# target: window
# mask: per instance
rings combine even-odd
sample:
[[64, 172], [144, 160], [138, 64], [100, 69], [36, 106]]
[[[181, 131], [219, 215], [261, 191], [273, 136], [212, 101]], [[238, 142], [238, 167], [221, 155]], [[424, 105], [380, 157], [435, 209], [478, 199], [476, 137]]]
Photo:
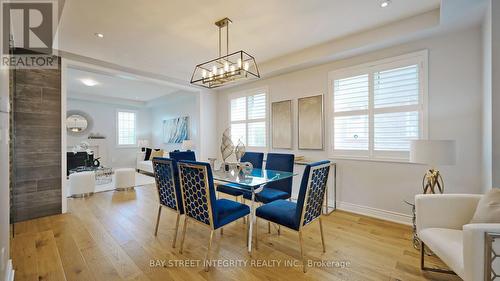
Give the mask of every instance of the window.
[[230, 100], [230, 122], [232, 142], [236, 145], [240, 139], [245, 145], [251, 147], [266, 147], [266, 127], [267, 105], [266, 92], [263, 90], [254, 90], [235, 97]]
[[426, 138], [426, 123], [427, 119], [426, 98], [427, 51], [420, 52], [330, 73], [330, 84], [332, 93], [333, 109], [332, 157], [341, 157], [375, 159], [390, 159], [407, 160], [409, 156], [410, 140]]
[[117, 113], [117, 142], [118, 146], [136, 146], [136, 112], [132, 111], [120, 110]]

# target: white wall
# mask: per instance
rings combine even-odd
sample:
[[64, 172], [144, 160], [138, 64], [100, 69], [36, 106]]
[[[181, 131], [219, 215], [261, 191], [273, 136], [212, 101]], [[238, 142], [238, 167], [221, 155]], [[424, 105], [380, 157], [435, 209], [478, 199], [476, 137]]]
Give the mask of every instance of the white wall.
[[152, 140], [151, 146], [155, 148], [161, 148], [168, 152], [177, 149], [181, 150], [181, 144], [167, 144], [163, 142], [163, 121], [174, 118], [184, 116], [189, 116], [189, 138], [194, 142], [194, 150], [197, 151], [200, 149], [199, 134], [199, 124], [200, 114], [198, 106], [198, 93], [179, 92], [149, 102], [151, 117]]
[[[294, 147], [297, 148], [297, 116], [296, 112], [297, 98], [315, 94], [328, 94], [328, 72], [334, 70], [376, 60], [408, 53], [424, 49], [429, 49], [429, 138], [434, 139], [453, 139], [457, 141], [457, 165], [450, 167], [440, 167], [445, 180], [447, 193], [478, 193], [481, 188], [482, 141], [481, 120], [482, 86], [481, 29], [479, 25], [468, 29], [440, 35], [388, 48], [378, 51], [266, 79], [261, 79], [251, 83], [220, 91], [218, 105], [218, 136], [228, 126], [227, 95], [238, 91], [260, 87], [269, 87], [269, 102], [293, 99], [294, 115]], [[414, 195], [422, 192], [421, 182], [426, 166], [404, 163], [390, 163], [369, 161], [335, 160], [338, 164], [337, 182], [338, 186], [337, 194], [340, 207], [355, 210], [363, 210], [368, 213], [376, 213], [388, 215], [410, 214], [410, 208], [402, 202], [406, 199], [413, 200]], [[296, 149], [291, 151], [281, 150], [317, 159], [323, 159], [328, 157], [326, 149], [322, 151], [300, 151]], [[326, 127], [325, 147], [329, 147], [329, 131]], [[326, 103], [325, 110], [330, 107]]]
[[9, 259], [9, 232], [10, 226], [9, 222], [10, 218], [10, 203], [9, 180], [9, 161], [8, 148], [6, 144], [9, 137], [8, 132], [8, 126], [3, 126], [8, 124], [8, 113], [2, 113], [2, 111], [7, 111], [9, 96], [9, 73], [7, 69], [0, 69], [0, 123], [0, 133], [2, 134], [0, 137], [0, 157], [1, 155], [0, 172], [0, 280], [5, 280], [7, 272], [7, 262]]
[[219, 149], [218, 148], [218, 135], [216, 130], [217, 126], [217, 107], [218, 97], [216, 93], [207, 91], [202, 91], [199, 95], [198, 104], [200, 115], [200, 136], [199, 140], [200, 144], [200, 154], [198, 159], [202, 161], [208, 161], [208, 158], [217, 157]]
[[493, 127], [492, 136], [492, 149], [493, 155], [492, 159], [493, 181], [493, 186], [500, 188], [500, 110], [500, 66], [500, 0], [493, 0], [491, 8], [492, 14], [492, 77], [496, 79], [492, 79], [492, 108], [494, 109], [492, 113], [492, 129]]
[[482, 185], [482, 189], [483, 193], [490, 189], [493, 185], [492, 180], [492, 132], [493, 128], [492, 123], [492, 46], [492, 32], [491, 1], [489, 0], [488, 6], [486, 12], [482, 25], [482, 40], [483, 78], [483, 92], [482, 115], [482, 132], [483, 136], [482, 151], [482, 156], [483, 160], [482, 167], [482, 176], [483, 180]]
[[[88, 133], [99, 133], [106, 136], [108, 165], [114, 168], [126, 167], [135, 168], [136, 162], [137, 148], [121, 148], [117, 146], [116, 135], [116, 112], [118, 109], [137, 110], [137, 138], [151, 140], [151, 114], [149, 109], [145, 107], [140, 107], [121, 104], [114, 104], [102, 102], [81, 100], [68, 97], [67, 110], [80, 110], [90, 115], [93, 120], [93, 126]], [[67, 135], [67, 147], [79, 143], [83, 140], [87, 140], [88, 132], [85, 135], [76, 137], [71, 135]]]

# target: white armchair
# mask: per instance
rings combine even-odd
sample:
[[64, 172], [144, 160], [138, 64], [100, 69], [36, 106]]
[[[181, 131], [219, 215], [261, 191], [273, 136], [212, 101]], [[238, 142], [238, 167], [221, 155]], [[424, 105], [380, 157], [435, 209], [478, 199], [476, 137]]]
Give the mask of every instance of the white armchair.
[[[425, 267], [423, 249], [424, 245], [430, 249], [459, 276], [466, 281], [471, 281], [492, 280], [490, 279], [485, 279], [485, 239], [485, 233], [500, 233], [500, 224], [470, 224], [478, 203], [482, 195], [464, 194], [430, 194], [424, 195], [422, 194], [415, 197], [417, 225], [417, 233], [421, 241], [421, 269], [433, 271], [444, 272], [443, 270], [438, 270]], [[500, 239], [496, 239], [493, 246], [499, 254], [500, 252]], [[500, 262], [495, 262], [493, 269], [497, 274], [500, 273]]]

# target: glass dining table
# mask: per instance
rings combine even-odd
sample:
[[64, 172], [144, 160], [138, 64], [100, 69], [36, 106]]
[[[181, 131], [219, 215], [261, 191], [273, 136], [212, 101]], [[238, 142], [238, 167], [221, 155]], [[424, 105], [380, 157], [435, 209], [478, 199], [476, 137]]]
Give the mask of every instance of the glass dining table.
[[231, 169], [228, 171], [222, 170], [212, 170], [214, 180], [220, 182], [221, 184], [226, 183], [231, 183], [233, 188], [242, 190], [242, 191], [251, 193], [250, 218], [251, 223], [249, 224], [248, 250], [250, 254], [252, 250], [253, 227], [255, 220], [255, 212], [256, 208], [255, 199], [256, 194], [262, 191], [266, 184], [277, 181], [293, 177], [297, 175], [296, 173], [282, 171], [259, 169], [253, 168], [250, 173], [246, 174], [244, 172], [240, 172], [236, 169]]

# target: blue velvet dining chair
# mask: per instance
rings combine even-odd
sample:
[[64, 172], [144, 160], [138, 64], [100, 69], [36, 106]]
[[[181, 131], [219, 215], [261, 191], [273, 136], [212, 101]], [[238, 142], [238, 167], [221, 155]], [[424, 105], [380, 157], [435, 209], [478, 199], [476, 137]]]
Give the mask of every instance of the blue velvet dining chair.
[[159, 198], [159, 205], [157, 218], [154, 235], [157, 236], [161, 213], [163, 207], [173, 210], [177, 213], [175, 228], [175, 232], [172, 247], [175, 248], [176, 241], [180, 217], [184, 212], [178, 175], [176, 177], [177, 165], [176, 161], [172, 159], [155, 157], [152, 161], [155, 180]]
[[246, 205], [233, 201], [225, 199], [216, 199], [213, 177], [211, 168], [208, 163], [189, 161], [179, 161], [178, 164], [182, 199], [185, 212], [185, 219], [183, 227], [180, 249], [180, 253], [182, 253], [185, 239], [188, 220], [193, 220], [211, 229], [210, 236], [207, 252], [205, 258], [206, 272], [209, 268], [208, 260], [214, 233], [218, 229], [243, 217], [248, 216], [250, 212], [250, 208]]
[[[284, 179], [267, 184], [260, 193], [257, 193], [255, 197], [257, 201], [265, 204], [279, 199], [289, 199], [291, 196], [293, 180], [290, 176], [290, 178]], [[267, 170], [272, 170], [289, 172], [293, 172], [294, 164], [294, 154], [268, 153], [267, 156], [265, 168]], [[251, 193], [245, 193], [244, 196], [245, 199], [251, 199]]]
[[192, 161], [196, 161], [196, 159], [195, 152], [190, 150], [186, 151], [182, 151], [177, 150], [169, 152], [169, 157], [177, 161], [186, 160]]
[[[297, 203], [281, 199], [277, 200], [259, 207], [256, 210], [256, 218], [263, 219], [272, 222], [297, 232], [299, 236], [300, 251], [303, 264], [303, 269], [305, 273], [307, 269], [306, 262], [304, 255], [302, 232], [304, 227], [311, 225], [315, 220], [319, 221], [323, 251], [326, 251], [321, 218], [322, 214], [322, 207], [324, 200], [330, 166], [330, 161], [321, 161], [306, 165], [301, 183]], [[258, 219], [255, 224], [255, 247], [258, 248], [258, 241], [257, 237], [258, 227]]]
[[[261, 192], [257, 193], [255, 197], [256, 201], [264, 204], [272, 202], [276, 200], [283, 199], [290, 199], [292, 190], [293, 180], [292, 178], [288, 178], [277, 181], [269, 183], [265, 185]], [[272, 170], [289, 172], [293, 172], [294, 164], [294, 154], [268, 153], [267, 156], [265, 168], [267, 170]], [[249, 192], [245, 192], [243, 195], [244, 199], [251, 200], [252, 194]], [[272, 224], [268, 223], [268, 232], [271, 233], [271, 225]], [[280, 233], [280, 229], [278, 227], [278, 234]]]
[[[245, 153], [240, 160], [241, 163], [248, 162], [252, 164], [253, 168], [260, 169], [262, 169], [263, 160], [264, 156], [264, 153], [256, 152], [245, 152]], [[230, 195], [235, 196], [236, 201], [238, 201], [238, 197], [243, 195], [245, 193], [242, 191], [233, 187], [236, 185], [228, 183], [230, 184], [221, 184], [217, 186], [217, 191], [220, 192]]]

